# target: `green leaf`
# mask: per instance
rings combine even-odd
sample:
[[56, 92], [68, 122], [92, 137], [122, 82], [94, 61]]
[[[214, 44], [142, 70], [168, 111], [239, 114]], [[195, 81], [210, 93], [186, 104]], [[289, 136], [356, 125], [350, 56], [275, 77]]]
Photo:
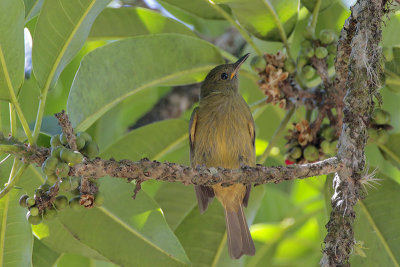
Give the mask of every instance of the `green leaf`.
[[389, 140], [384, 144], [378, 146], [381, 153], [383, 157], [387, 160], [393, 165], [400, 169], [400, 133], [396, 133], [398, 134], [390, 134], [389, 136]]
[[32, 259], [33, 267], [54, 267], [61, 254], [56, 252], [48, 247], [41, 241], [35, 237], [34, 241]]
[[[316, 4], [318, 0], [301, 0], [301, 3], [308, 9], [310, 13], [312, 13]], [[338, 0], [320, 0], [321, 2], [320, 11], [322, 11], [328, 8]]]
[[382, 42], [380, 43], [386, 47], [390, 47], [395, 46], [400, 44], [400, 36], [392, 33], [397, 30], [399, 26], [400, 22], [400, 12], [392, 12], [390, 18], [386, 21], [385, 22], [385, 27], [382, 28]]
[[97, 49], [86, 56], [82, 62], [71, 89], [67, 105], [67, 110], [73, 125], [79, 131], [85, 130], [101, 116], [117, 104], [129, 96], [147, 88], [158, 85], [185, 84], [201, 81], [209, 70], [216, 65], [224, 62], [217, 48], [209, 43], [192, 37], [176, 34], [161, 34], [135, 37], [115, 42]]
[[152, 160], [163, 160], [167, 154], [187, 144], [188, 142], [188, 124], [186, 121], [175, 119], [170, 120], [166, 120], [150, 124], [139, 128], [130, 132], [109, 146], [105, 151], [101, 153], [101, 157], [105, 158], [112, 157], [117, 160], [124, 159], [137, 160], [146, 157]]
[[107, 8], [102, 11], [96, 19], [91, 29], [89, 36], [89, 40], [106, 39], [120, 39], [140, 35], [163, 33], [177, 33], [192, 36], [197, 36], [189, 28], [175, 20], [164, 16], [159, 13], [143, 8], [123, 7], [121, 8]]
[[19, 206], [19, 198], [23, 193], [21, 190], [13, 189], [6, 195], [0, 199], [0, 266], [14, 267], [31, 266], [31, 258], [33, 243], [33, 238], [30, 226], [26, 219], [26, 214], [27, 210]]
[[[218, 263], [227, 262], [232, 264], [236, 261], [231, 260], [228, 255], [227, 257], [226, 241], [224, 210], [217, 200], [214, 200], [205, 213], [201, 215], [196, 205], [188, 214], [176, 229], [175, 233], [184, 247], [191, 261], [194, 266], [212, 266], [210, 265], [219, 266]], [[264, 189], [263, 185], [258, 187], [252, 188], [252, 191], [248, 207], [245, 211], [249, 225], [250, 226], [261, 203], [260, 203], [264, 193]]]
[[38, 19], [33, 40], [33, 49], [32, 53], [33, 69], [36, 78], [41, 88], [48, 88], [53, 85], [66, 65], [70, 62], [73, 57], [82, 47], [89, 33], [92, 24], [96, 17], [109, 2], [111, 0], [46, 0], [43, 5]]
[[0, 100], [4, 100], [11, 101], [10, 91], [13, 90], [17, 94], [24, 80], [24, 29], [23, 31], [24, 23], [24, 5], [22, 0], [8, 1], [10, 0], [0, 0]]
[[393, 92], [396, 93], [400, 93], [400, 47], [394, 47], [388, 49], [393, 49], [393, 60], [386, 62], [385, 67], [385, 83], [388, 89]]
[[[163, 211], [166, 220], [172, 230], [176, 230], [176, 229], [187, 215], [196, 207], [197, 209], [197, 201], [195, 196], [195, 192], [192, 186], [186, 186], [180, 183], [162, 183], [161, 187], [159, 188], [154, 197], [154, 198], [159, 204]], [[180, 196], [178, 197], [172, 197], [174, 196]]]
[[44, 1], [45, 0], [24, 0], [25, 8], [25, 22], [27, 22], [29, 21], [38, 14], [41, 8]]
[[[355, 236], [355, 240], [363, 242], [358, 247], [366, 254], [366, 258], [354, 255], [351, 259], [352, 266], [363, 266], [367, 267], [371, 266], [400, 266], [400, 234], [399, 228], [400, 222], [400, 207], [398, 204], [400, 201], [400, 185], [385, 175], [379, 173], [376, 177], [382, 179], [379, 186], [375, 184], [376, 188], [368, 188], [368, 194], [365, 199], [360, 200], [356, 208]], [[388, 218], [388, 211], [390, 211], [390, 218]]]
[[[181, 245], [167, 224], [158, 205], [144, 192], [140, 192], [135, 200], [132, 200], [132, 188], [127, 185], [126, 181], [109, 178], [106, 178], [101, 181], [100, 191], [105, 195], [105, 201], [104, 206], [79, 212], [68, 210], [61, 212], [59, 216], [61, 223], [77, 238], [84, 244], [92, 248], [114, 263], [125, 266], [154, 266], [185, 265], [189, 264], [187, 257]], [[118, 240], [118, 245], [115, 244], [115, 240]]]
[[[200, 0], [193, 0], [189, 1], [185, 0], [162, 0], [158, 2], [162, 3], [165, 2], [182, 10], [195, 15], [202, 18], [207, 19], [224, 19], [224, 17], [213, 8], [211, 3], [208, 2], [210, 1]], [[230, 10], [225, 6], [221, 6], [225, 9]]]
[[[240, 24], [259, 39], [270, 41], [282, 41], [281, 35], [285, 34], [288, 38], [293, 31], [296, 24], [298, 14], [299, 0], [254, 0], [251, 4], [246, 0], [215, 0], [216, 3], [227, 3], [240, 23]], [[284, 28], [285, 33], [279, 31]]]

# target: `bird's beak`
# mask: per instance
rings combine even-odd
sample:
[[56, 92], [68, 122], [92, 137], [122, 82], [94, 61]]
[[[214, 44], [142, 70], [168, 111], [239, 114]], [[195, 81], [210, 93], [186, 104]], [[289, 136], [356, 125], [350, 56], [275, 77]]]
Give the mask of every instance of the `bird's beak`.
[[243, 63], [245, 62], [248, 57], [249, 57], [250, 53], [248, 53], [246, 54], [239, 59], [234, 64], [235, 69], [234, 70], [231, 75], [230, 79], [232, 80], [233, 78], [236, 74], [240, 68]]

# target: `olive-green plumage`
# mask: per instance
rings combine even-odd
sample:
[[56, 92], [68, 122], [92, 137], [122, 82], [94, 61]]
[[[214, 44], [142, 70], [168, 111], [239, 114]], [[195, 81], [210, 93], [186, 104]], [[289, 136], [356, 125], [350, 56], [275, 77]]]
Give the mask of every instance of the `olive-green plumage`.
[[[255, 155], [254, 142], [255, 138], [254, 123], [249, 107], [238, 91], [238, 82], [237, 73], [242, 63], [248, 58], [247, 54], [234, 64], [226, 64], [215, 67], [207, 76], [201, 88], [199, 107], [193, 111], [189, 126], [190, 156], [192, 168], [198, 165], [204, 165], [208, 167], [222, 167], [234, 169], [242, 165], [255, 166]], [[195, 186], [200, 211], [204, 212], [207, 208], [209, 202], [216, 196], [223, 206], [225, 211], [228, 239], [228, 248], [230, 256], [235, 259], [240, 258], [243, 254], [254, 255], [255, 249], [243, 211], [243, 206], [247, 206], [250, 190], [250, 185], [236, 184], [226, 187], [218, 184], [211, 187], [203, 186]]]

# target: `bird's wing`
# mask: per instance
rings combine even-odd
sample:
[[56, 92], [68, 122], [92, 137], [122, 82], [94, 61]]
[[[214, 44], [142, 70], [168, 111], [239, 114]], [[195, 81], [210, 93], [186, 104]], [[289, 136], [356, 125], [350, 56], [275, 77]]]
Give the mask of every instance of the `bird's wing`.
[[[213, 200], [214, 196], [214, 192], [212, 188], [207, 186], [195, 186], [195, 190], [199, 208], [201, 213], [203, 213], [207, 208], [209, 203]], [[193, 110], [189, 124], [189, 131], [190, 153], [190, 158], [192, 167], [195, 167], [194, 159], [195, 141], [195, 137], [197, 122], [198, 114], [197, 116], [198, 108], [198, 107]]]
[[[255, 147], [255, 127], [254, 122], [252, 119], [248, 124], [248, 128], [251, 139], [252, 144], [253, 148], [254, 151]], [[251, 188], [251, 184], [247, 184], [249, 185], [246, 185], [246, 191], [245, 195], [243, 199], [243, 204], [246, 208], [247, 207], [250, 195]]]

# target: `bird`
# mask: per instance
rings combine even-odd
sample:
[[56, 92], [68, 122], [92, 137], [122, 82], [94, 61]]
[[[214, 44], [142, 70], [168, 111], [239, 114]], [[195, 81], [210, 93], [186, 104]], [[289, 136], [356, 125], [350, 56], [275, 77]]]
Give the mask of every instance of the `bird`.
[[[249, 107], [239, 92], [238, 71], [249, 56], [248, 52], [234, 63], [218, 65], [209, 72], [201, 86], [199, 102], [199, 106], [193, 110], [189, 125], [190, 161], [193, 168], [197, 166], [218, 167], [237, 169], [244, 165], [251, 166], [256, 166], [255, 149], [255, 124]], [[210, 202], [216, 197], [224, 208], [227, 233], [227, 239], [229, 255], [233, 259], [238, 259], [243, 255], [255, 255], [255, 248], [243, 210], [247, 206], [250, 194], [251, 184], [233, 184], [228, 186], [220, 183], [211, 186], [195, 185], [195, 191], [199, 208], [201, 213], [205, 212]]]

